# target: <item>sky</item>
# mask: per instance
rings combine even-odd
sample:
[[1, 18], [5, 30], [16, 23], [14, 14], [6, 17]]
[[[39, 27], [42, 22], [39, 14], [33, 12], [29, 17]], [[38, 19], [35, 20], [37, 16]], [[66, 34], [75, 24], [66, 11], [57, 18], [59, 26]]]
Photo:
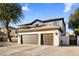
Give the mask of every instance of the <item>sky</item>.
[[68, 32], [72, 32], [68, 27], [68, 23], [70, 14], [74, 12], [79, 6], [79, 4], [77, 3], [20, 3], [22, 7], [22, 12], [24, 16], [21, 23], [19, 23], [16, 25], [12, 25], [16, 27], [18, 25], [24, 24], [29, 23], [35, 20], [35, 19], [39, 19], [43, 20], [48, 19], [60, 18], [64, 18], [64, 20], [66, 23], [66, 31]]

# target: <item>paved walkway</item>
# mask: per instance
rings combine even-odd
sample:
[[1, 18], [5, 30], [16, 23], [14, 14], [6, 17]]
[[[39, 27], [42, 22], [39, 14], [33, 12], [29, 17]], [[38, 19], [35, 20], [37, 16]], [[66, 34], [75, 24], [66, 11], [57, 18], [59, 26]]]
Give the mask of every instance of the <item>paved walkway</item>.
[[22, 44], [24, 45], [13, 43], [8, 43], [4, 44], [4, 42], [1, 47], [0, 45], [0, 55], [5, 56], [62, 56], [66, 55], [67, 56], [71, 56], [76, 55], [74, 56], [79, 56], [79, 46], [72, 46], [62, 47], [48, 46], [41, 46], [29, 44]]

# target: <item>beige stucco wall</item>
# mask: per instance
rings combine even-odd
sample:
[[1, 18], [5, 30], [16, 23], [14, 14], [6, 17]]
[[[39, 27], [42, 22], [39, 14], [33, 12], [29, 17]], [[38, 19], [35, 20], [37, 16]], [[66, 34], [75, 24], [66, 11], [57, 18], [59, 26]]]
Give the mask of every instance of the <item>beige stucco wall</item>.
[[[59, 44], [59, 42], [61, 35], [59, 30], [56, 30], [54, 33], [54, 46], [58, 46]], [[57, 36], [56, 34], [57, 32]]]
[[63, 33], [60, 34], [62, 35], [66, 35], [66, 25], [65, 27], [62, 21], [63, 20], [57, 20], [59, 21], [48, 22], [44, 23], [45, 25], [56, 26], [60, 26], [62, 29]]
[[11, 38], [13, 42], [18, 42], [18, 37], [16, 36], [12, 37]]

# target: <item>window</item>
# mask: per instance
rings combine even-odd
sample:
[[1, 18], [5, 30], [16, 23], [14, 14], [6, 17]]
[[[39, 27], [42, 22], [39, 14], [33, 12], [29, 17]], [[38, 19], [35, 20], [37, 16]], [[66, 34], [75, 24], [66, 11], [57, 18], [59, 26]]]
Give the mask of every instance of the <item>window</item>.
[[36, 28], [37, 27], [40, 25], [36, 24]]
[[57, 22], [54, 22], [54, 25], [59, 26], [59, 22], [55, 21]]

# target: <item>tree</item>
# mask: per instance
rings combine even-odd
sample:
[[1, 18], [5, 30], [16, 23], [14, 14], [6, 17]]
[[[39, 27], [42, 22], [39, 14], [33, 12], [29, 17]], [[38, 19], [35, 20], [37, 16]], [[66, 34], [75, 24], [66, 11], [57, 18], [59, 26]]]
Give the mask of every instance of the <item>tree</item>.
[[0, 21], [5, 27], [7, 31], [7, 36], [10, 42], [12, 42], [11, 38], [10, 33], [9, 27], [10, 23], [14, 23], [15, 24], [19, 22], [23, 15], [22, 14], [22, 9], [20, 4], [15, 3], [11, 4], [13, 3], [1, 3], [0, 6]]
[[77, 9], [74, 13], [70, 15], [69, 20], [68, 27], [74, 31], [75, 35], [79, 35], [79, 8], [77, 8]]

